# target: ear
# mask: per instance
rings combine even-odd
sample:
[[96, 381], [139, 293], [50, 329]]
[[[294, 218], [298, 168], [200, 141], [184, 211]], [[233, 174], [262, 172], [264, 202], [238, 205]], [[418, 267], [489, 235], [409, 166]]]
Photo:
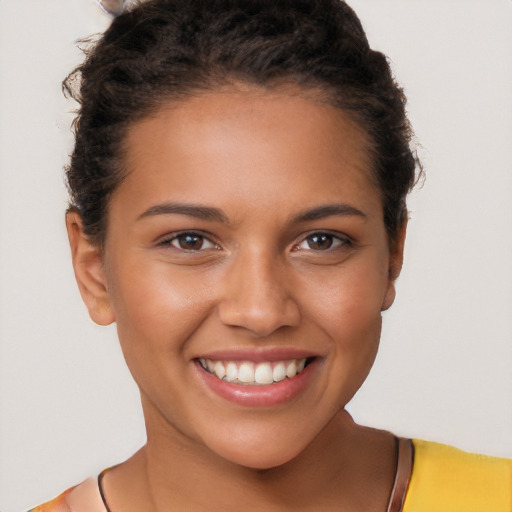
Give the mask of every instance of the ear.
[[88, 236], [84, 234], [82, 220], [77, 211], [67, 211], [66, 216], [66, 226], [71, 250], [73, 267], [75, 275], [82, 298], [89, 312], [91, 319], [99, 325], [108, 325], [116, 321], [110, 303], [106, 278], [103, 263], [103, 255], [101, 249], [97, 246], [92, 244]]
[[403, 263], [403, 258], [407, 227], [407, 219], [405, 219], [402, 224], [395, 240], [391, 242], [389, 263], [388, 286], [381, 310], [384, 311], [390, 308], [394, 301], [396, 295], [395, 282], [401, 271]]

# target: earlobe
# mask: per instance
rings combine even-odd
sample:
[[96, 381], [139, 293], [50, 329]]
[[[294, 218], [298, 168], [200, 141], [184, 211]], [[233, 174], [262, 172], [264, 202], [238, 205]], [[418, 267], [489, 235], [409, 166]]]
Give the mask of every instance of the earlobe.
[[407, 219], [403, 222], [396, 239], [392, 244], [390, 254], [388, 277], [389, 281], [387, 290], [383, 302], [381, 310], [384, 311], [390, 308], [394, 301], [396, 296], [395, 282], [400, 274], [402, 268], [407, 227]]
[[385, 311], [390, 308], [394, 301], [396, 296], [396, 291], [394, 281], [390, 281], [382, 304], [381, 311]]
[[92, 320], [99, 325], [108, 325], [116, 321], [110, 303], [106, 278], [103, 263], [103, 257], [101, 249], [92, 243], [84, 233], [82, 220], [77, 211], [67, 211], [66, 216], [66, 225], [71, 251], [73, 268], [80, 292]]

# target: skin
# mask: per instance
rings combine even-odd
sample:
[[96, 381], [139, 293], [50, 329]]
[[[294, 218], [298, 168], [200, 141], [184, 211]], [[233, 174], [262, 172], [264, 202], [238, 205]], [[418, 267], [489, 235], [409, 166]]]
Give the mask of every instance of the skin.
[[[166, 108], [132, 126], [125, 142], [128, 176], [115, 192], [109, 204], [107, 236], [103, 250], [89, 243], [76, 213], [68, 213], [67, 222], [75, 271], [80, 290], [93, 320], [102, 325], [116, 322], [123, 353], [141, 394], [148, 436], [147, 445], [131, 459], [106, 474], [105, 489], [111, 510], [190, 510], [233, 509], [233, 504], [244, 503], [244, 510], [384, 510], [393, 481], [395, 464], [394, 441], [389, 433], [359, 427], [343, 409], [366, 378], [377, 353], [381, 327], [381, 314], [394, 300], [394, 281], [401, 267], [405, 227], [391, 249], [385, 231], [380, 193], [371, 180], [371, 164], [365, 133], [341, 111], [294, 90], [268, 91], [245, 86], [206, 93]], [[227, 401], [206, 388], [198, 375], [197, 358], [222, 350], [261, 350], [291, 348], [314, 354], [317, 363], [305, 389], [292, 399], [272, 407], [249, 407]], [[163, 212], [161, 204], [218, 209], [220, 218], [200, 218], [186, 210]], [[193, 250], [184, 245], [183, 232], [196, 233]], [[343, 204], [348, 208], [318, 211], [320, 207]], [[321, 244], [316, 246], [314, 235], [325, 235]]]

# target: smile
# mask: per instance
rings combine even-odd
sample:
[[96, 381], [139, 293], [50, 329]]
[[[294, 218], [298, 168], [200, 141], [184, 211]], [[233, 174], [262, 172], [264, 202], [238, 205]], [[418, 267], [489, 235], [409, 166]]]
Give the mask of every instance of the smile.
[[258, 386], [269, 385], [283, 381], [286, 379], [292, 379], [301, 373], [310, 361], [306, 358], [277, 361], [264, 361], [255, 363], [250, 361], [225, 361], [200, 358], [198, 361], [201, 367], [206, 371], [221, 380], [233, 384], [240, 384], [250, 386]]

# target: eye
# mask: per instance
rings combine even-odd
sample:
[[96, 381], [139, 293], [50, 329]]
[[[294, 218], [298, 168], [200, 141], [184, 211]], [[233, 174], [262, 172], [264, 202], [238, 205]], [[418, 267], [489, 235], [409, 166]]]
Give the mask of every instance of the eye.
[[296, 250], [302, 250], [325, 251], [335, 249], [344, 245], [349, 245], [350, 241], [345, 238], [341, 238], [332, 234], [324, 232], [317, 232], [311, 234], [296, 246]]
[[219, 249], [219, 246], [202, 234], [193, 232], [183, 232], [162, 241], [157, 245], [163, 245], [161, 246], [169, 245], [177, 249], [189, 251], [198, 251], [214, 249]]

